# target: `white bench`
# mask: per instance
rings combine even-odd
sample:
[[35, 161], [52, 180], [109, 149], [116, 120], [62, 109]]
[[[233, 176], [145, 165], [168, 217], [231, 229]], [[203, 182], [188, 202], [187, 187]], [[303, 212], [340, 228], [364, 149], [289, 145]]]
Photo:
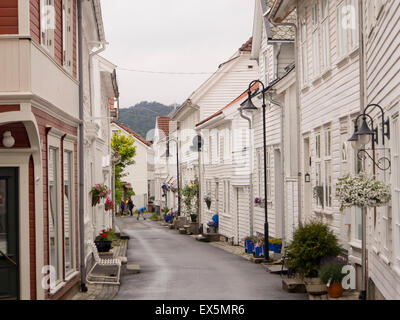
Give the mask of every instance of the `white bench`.
[[[93, 241], [88, 241], [88, 244], [92, 250], [92, 253], [94, 257], [95, 262], [93, 266], [88, 273], [86, 279], [88, 283], [93, 284], [114, 284], [119, 285], [120, 283], [121, 264], [121, 260], [117, 259], [100, 259], [98, 251], [96, 246]], [[117, 268], [116, 276], [112, 276], [94, 275], [92, 273], [96, 266], [113, 268]], [[105, 281], [109, 279], [111, 281]]]

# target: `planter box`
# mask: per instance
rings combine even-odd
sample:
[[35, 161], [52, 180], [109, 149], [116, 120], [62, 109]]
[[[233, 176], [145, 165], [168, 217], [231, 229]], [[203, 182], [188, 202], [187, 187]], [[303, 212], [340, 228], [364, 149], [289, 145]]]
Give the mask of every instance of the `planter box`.
[[326, 284], [322, 283], [319, 278], [306, 278], [308, 277], [304, 278], [304, 282], [306, 287], [307, 292], [312, 295], [322, 295], [327, 293], [327, 288]]
[[110, 251], [110, 250], [112, 246], [112, 241], [95, 241], [95, 244], [99, 253], [102, 252], [106, 252]]

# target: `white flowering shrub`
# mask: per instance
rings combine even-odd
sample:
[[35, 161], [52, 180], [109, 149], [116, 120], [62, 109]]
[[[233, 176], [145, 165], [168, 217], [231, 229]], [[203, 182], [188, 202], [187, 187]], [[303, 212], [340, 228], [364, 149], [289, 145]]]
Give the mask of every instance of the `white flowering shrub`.
[[382, 182], [375, 179], [362, 176], [363, 175], [357, 176], [347, 175], [340, 179], [336, 186], [336, 196], [341, 203], [341, 212], [346, 208], [354, 206], [361, 207], [379, 207], [388, 204], [391, 199], [391, 188]]

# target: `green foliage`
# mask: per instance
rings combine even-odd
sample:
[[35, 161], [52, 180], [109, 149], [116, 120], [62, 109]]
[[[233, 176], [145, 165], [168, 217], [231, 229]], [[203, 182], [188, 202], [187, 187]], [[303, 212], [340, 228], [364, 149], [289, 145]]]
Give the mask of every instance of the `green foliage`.
[[95, 241], [113, 241], [116, 237], [114, 230], [110, 229], [106, 230], [105, 229], [96, 237]]
[[346, 274], [342, 273], [342, 271], [343, 267], [347, 264], [345, 260], [343, 259], [337, 258], [328, 259], [331, 260], [324, 263], [322, 263], [318, 273], [318, 276], [322, 282], [327, 284], [330, 280], [330, 283], [341, 283]]
[[314, 221], [312, 222], [301, 226], [295, 231], [292, 242], [288, 247], [287, 253], [290, 263], [291, 268], [295, 269], [301, 276], [310, 277], [316, 277], [318, 274], [318, 270], [322, 259], [328, 257], [334, 257], [340, 254], [341, 249], [338, 243], [338, 240], [328, 226], [320, 222]]
[[272, 245], [276, 244], [277, 245], [282, 245], [282, 240], [277, 238], [271, 238], [270, 240], [269, 238], [269, 243], [273, 244]]
[[198, 214], [199, 208], [199, 183], [197, 179], [193, 181], [188, 185], [187, 185], [182, 189], [181, 194], [183, 197], [184, 211], [188, 216], [192, 214]]
[[[136, 146], [134, 146], [135, 140], [132, 135], [126, 136], [121, 133], [121, 130], [113, 134], [111, 141], [111, 147], [119, 154], [120, 158], [120, 162], [115, 165], [115, 198], [118, 203], [122, 199], [123, 195], [123, 191], [124, 183], [122, 182], [122, 178], [127, 175], [124, 171], [126, 167], [135, 163], [133, 159], [136, 154]], [[134, 191], [128, 191], [128, 197], [134, 195]]]
[[154, 137], [147, 137], [147, 133], [155, 128], [156, 118], [159, 116], [168, 116], [174, 108], [176, 106], [174, 105], [167, 106], [157, 102], [151, 102], [143, 101], [129, 108], [121, 108], [119, 111], [119, 121], [124, 124], [128, 126], [144, 138], [150, 140]]
[[160, 215], [156, 213], [152, 213], [154, 214], [150, 217], [150, 220], [157, 221], [159, 220], [160, 216]]

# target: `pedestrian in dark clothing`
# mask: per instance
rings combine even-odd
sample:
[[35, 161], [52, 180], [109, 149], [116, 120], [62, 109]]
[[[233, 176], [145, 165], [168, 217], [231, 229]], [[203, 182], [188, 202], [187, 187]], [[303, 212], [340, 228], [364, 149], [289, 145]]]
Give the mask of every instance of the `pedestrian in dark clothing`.
[[121, 200], [120, 208], [121, 210], [121, 217], [124, 213], [125, 207], [125, 202], [122, 198]]
[[131, 216], [133, 216], [133, 209], [135, 205], [133, 203], [131, 199], [129, 199], [128, 202], [128, 208]]

